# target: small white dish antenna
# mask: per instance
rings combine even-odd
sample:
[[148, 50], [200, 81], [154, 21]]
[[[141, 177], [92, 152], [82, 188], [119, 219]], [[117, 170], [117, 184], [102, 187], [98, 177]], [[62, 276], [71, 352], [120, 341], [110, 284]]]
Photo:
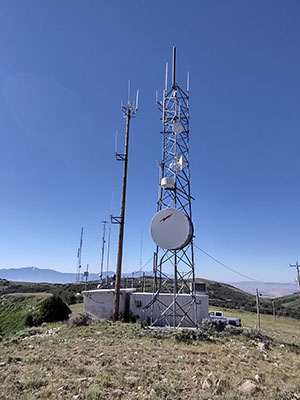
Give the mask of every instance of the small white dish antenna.
[[193, 235], [193, 225], [190, 219], [181, 211], [177, 209], [173, 208], [165, 208], [156, 213], [152, 219], [150, 229], [151, 236], [156, 245], [164, 249], [172, 250], [176, 250], [181, 249], [190, 243], [192, 239]]
[[172, 129], [174, 133], [179, 134], [183, 132], [184, 130], [182, 124], [179, 122], [174, 122], [172, 126]]
[[161, 187], [165, 189], [174, 189], [175, 185], [174, 179], [171, 177], [163, 177], [161, 180]]

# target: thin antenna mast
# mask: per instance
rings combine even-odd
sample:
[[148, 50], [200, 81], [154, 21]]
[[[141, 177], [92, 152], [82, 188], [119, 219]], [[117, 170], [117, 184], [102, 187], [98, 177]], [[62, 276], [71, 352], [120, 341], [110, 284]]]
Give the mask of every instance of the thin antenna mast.
[[81, 262], [82, 249], [83, 243], [83, 228], [84, 230], [83, 226], [81, 229], [80, 240], [79, 247], [77, 251], [77, 269], [76, 278], [76, 282], [80, 282], [80, 278]]
[[110, 238], [111, 230], [109, 227], [108, 233], [108, 237], [107, 254], [106, 271], [106, 285], [108, 288], [108, 281], [109, 265], [110, 249]]
[[172, 88], [175, 89], [176, 87], [175, 73], [176, 71], [176, 47], [173, 47], [173, 54], [172, 71]]
[[166, 65], [165, 78], [165, 91], [167, 91], [168, 85], [168, 64], [166, 61]]
[[85, 292], [87, 289], [87, 284], [89, 273], [89, 264], [87, 264], [86, 271], [84, 272], [85, 282]]
[[141, 274], [142, 266], [142, 260], [143, 244], [143, 229], [141, 229], [141, 236], [140, 251], [140, 272]]
[[117, 154], [118, 140], [118, 132], [116, 129], [115, 136], [115, 156]]
[[103, 278], [103, 269], [104, 261], [105, 243], [105, 235], [106, 225], [108, 221], [101, 221], [103, 224], [103, 230], [102, 243], [101, 260], [101, 265], [99, 277], [100, 279], [100, 284], [102, 284]]
[[257, 329], [260, 329], [261, 328], [260, 311], [260, 301], [258, 289], [256, 289], [256, 298], [257, 314]]
[[[125, 204], [126, 200], [127, 178], [128, 161], [129, 139], [129, 132], [130, 122], [131, 118], [136, 116], [137, 110], [137, 104], [133, 106], [128, 98], [128, 103], [126, 107], [122, 105], [122, 110], [124, 118], [126, 118], [125, 143], [124, 148], [124, 154], [117, 154], [116, 156], [117, 160], [120, 160], [124, 162], [123, 167], [122, 193], [121, 198], [121, 208], [120, 217], [115, 217], [111, 216], [111, 223], [119, 223], [119, 240], [118, 247], [117, 266], [116, 271], [115, 294], [114, 314], [113, 317], [116, 322], [119, 317], [120, 292], [121, 284], [122, 259], [123, 251], [124, 226], [125, 224]], [[127, 88], [130, 89], [130, 83]], [[138, 102], [138, 94], [136, 100]]]

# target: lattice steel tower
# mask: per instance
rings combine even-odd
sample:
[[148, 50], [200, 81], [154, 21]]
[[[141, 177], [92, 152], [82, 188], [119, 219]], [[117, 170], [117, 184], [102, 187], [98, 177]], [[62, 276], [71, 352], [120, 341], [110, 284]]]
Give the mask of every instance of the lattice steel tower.
[[[194, 260], [192, 215], [190, 181], [189, 144], [189, 74], [187, 78], [187, 86], [186, 93], [176, 82], [175, 76], [176, 58], [176, 50], [174, 46], [173, 51], [172, 80], [171, 87], [168, 88], [168, 64], [166, 64], [166, 75], [162, 101], [156, 101], [162, 114], [162, 161], [158, 164], [160, 169], [159, 192], [157, 207], [157, 212], [166, 209], [179, 209], [187, 218], [191, 227], [190, 237], [178, 248], [163, 248], [157, 245], [154, 255], [153, 265], [154, 275], [152, 309], [159, 307], [159, 317], [152, 318], [152, 325], [164, 325], [163, 321], [173, 321], [168, 324], [174, 327], [185, 326], [187, 321], [192, 326], [196, 326], [196, 306]], [[190, 294], [184, 304], [178, 299], [182, 293]], [[164, 301], [171, 296], [162, 296], [161, 293], [173, 293], [172, 300]], [[161, 223], [173, 214], [167, 214], [157, 221]]]

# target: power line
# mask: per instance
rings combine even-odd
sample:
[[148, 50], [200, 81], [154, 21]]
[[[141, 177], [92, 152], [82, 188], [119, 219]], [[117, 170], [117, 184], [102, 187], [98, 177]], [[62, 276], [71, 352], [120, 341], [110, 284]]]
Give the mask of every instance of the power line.
[[212, 256], [208, 253], [196, 245], [194, 244], [195, 247], [207, 256], [213, 260], [220, 265], [233, 272], [240, 276], [253, 281], [261, 283], [262, 282], [258, 280], [254, 278], [253, 278], [241, 273], [225, 264], [222, 262], [218, 260], [214, 257]]
[[140, 268], [138, 272], [140, 273], [150, 262], [153, 258], [153, 256], [151, 256], [151, 258]]
[[[255, 282], [262, 283], [268, 283], [266, 282], [262, 282], [254, 278], [248, 276], [239, 272], [235, 269], [231, 267], [230, 267], [217, 259], [195, 244], [193, 245], [204, 254], [220, 265], [229, 270], [232, 272], [233, 272], [240, 276], [248, 279]], [[153, 255], [139, 270], [138, 272], [141, 272], [150, 262], [153, 258]], [[283, 284], [276, 288], [278, 289], [295, 282], [289, 282], [284, 284]], [[263, 292], [271, 297], [272, 297], [272, 295], [266, 291], [264, 289]]]
[[[198, 246], [194, 244], [195, 247], [207, 256], [213, 260], [220, 265], [233, 272], [240, 276], [251, 280], [255, 282], [261, 283], [265, 283], [267, 282], [262, 282], [254, 278], [248, 276], [239, 272], [233, 268], [230, 267], [222, 262], [218, 260], [202, 249]], [[265, 290], [263, 290], [265, 296], [273, 297], [273, 295], [272, 295]], [[279, 286], [279, 287], [276, 288], [278, 289], [295, 282], [289, 282], [291, 283], [286, 283]]]

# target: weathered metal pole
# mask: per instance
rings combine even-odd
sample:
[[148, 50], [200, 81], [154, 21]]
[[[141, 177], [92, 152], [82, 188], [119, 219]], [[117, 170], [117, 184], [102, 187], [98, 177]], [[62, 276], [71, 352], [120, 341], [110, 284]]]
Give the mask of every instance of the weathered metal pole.
[[126, 112], [126, 125], [125, 142], [124, 157], [123, 176], [122, 187], [121, 208], [119, 228], [119, 233], [118, 252], [116, 273], [115, 292], [115, 296], [114, 313], [113, 317], [116, 322], [119, 317], [120, 295], [121, 277], [122, 265], [123, 243], [124, 232], [125, 216], [126, 191], [127, 185], [127, 179], [128, 157], [129, 131], [130, 122], [131, 116], [131, 110], [129, 107]]
[[261, 328], [260, 313], [260, 302], [258, 289], [256, 289], [256, 297], [257, 313], [257, 329], [260, 329]]
[[273, 320], [275, 321], [276, 320], [275, 305], [275, 301], [276, 300], [272, 299], [272, 303], [273, 315]]

